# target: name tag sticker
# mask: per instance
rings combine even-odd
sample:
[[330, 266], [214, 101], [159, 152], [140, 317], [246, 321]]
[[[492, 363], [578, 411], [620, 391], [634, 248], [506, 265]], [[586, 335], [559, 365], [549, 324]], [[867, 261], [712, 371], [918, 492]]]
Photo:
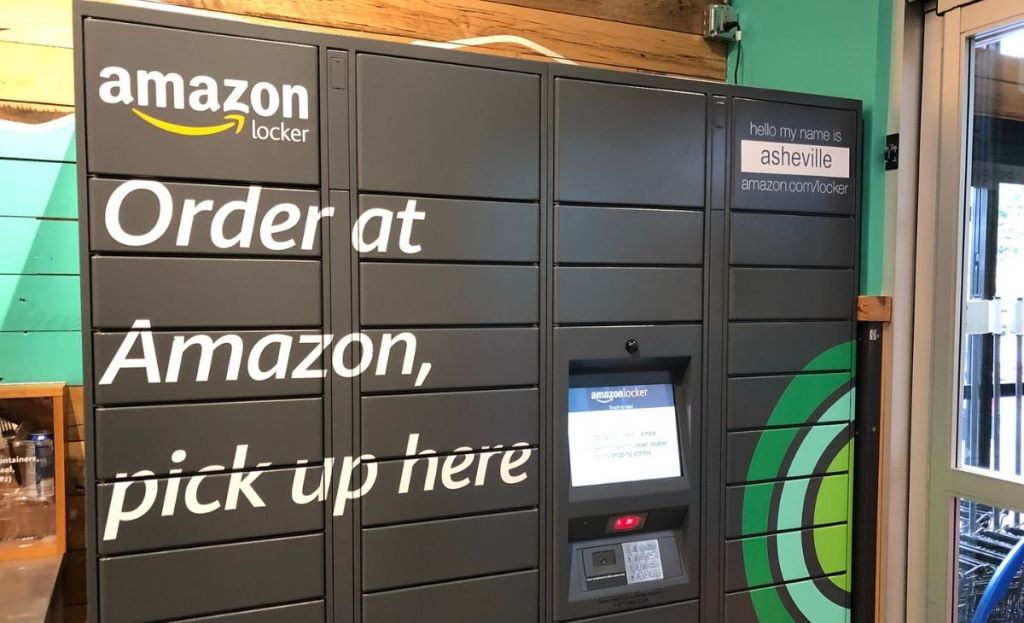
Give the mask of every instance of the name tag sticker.
[[839, 178], [850, 178], [850, 149], [846, 147], [838, 147], [807, 144], [774, 142], [750, 140], [741, 140], [741, 172], [752, 173]]

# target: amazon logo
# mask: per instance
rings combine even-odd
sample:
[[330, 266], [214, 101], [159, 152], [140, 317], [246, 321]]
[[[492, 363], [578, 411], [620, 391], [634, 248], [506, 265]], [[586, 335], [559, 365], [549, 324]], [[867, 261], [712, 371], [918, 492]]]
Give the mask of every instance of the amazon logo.
[[[150, 70], [131, 71], [119, 66], [106, 66], [100, 72], [99, 98], [103, 103], [127, 106], [138, 119], [161, 131], [183, 136], [200, 137], [225, 133], [239, 135], [248, 127], [246, 134], [254, 140], [306, 143], [310, 129], [290, 126], [288, 120], [309, 120], [309, 92], [305, 86], [288, 84], [278, 85], [263, 81], [252, 83], [247, 80], [232, 78], [215, 79], [204, 74], [186, 78], [179, 73]], [[174, 119], [173, 111], [186, 111], [210, 113], [210, 122], [186, 124]], [[275, 123], [271, 125], [263, 121], [274, 117]]]

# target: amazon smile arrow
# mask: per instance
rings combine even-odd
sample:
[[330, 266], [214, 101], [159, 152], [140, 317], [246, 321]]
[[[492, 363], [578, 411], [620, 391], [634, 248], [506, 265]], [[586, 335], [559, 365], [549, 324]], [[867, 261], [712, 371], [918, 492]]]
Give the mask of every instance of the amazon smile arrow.
[[235, 134], [240, 134], [245, 124], [245, 115], [237, 114], [228, 114], [223, 117], [227, 121], [221, 124], [205, 126], [193, 126], [178, 124], [162, 120], [147, 114], [136, 108], [132, 108], [132, 112], [151, 125], [165, 131], [186, 136], [205, 136], [218, 134], [235, 128]]

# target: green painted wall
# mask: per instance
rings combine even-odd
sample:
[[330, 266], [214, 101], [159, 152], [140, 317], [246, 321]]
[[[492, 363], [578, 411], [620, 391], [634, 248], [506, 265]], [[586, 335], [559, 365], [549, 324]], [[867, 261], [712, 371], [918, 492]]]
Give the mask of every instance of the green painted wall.
[[68, 115], [48, 122], [32, 124], [0, 120], [0, 383], [61, 381], [80, 385], [82, 378], [82, 350], [79, 282], [77, 190], [74, 159], [75, 149], [73, 115]]
[[881, 154], [884, 150], [888, 111], [892, 14], [892, 0], [733, 0], [742, 26], [742, 54], [737, 76], [737, 45], [730, 46], [729, 81], [745, 85], [859, 99], [864, 103], [865, 136], [864, 149], [864, 197], [861, 288], [863, 294], [881, 294], [883, 288], [885, 183]]

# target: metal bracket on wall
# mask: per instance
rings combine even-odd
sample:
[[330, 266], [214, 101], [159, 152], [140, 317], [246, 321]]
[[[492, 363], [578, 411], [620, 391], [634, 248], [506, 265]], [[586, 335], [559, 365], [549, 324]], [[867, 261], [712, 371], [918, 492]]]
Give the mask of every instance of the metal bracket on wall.
[[728, 3], [710, 4], [706, 9], [704, 23], [704, 39], [730, 42], [738, 40], [739, 24], [737, 10]]
[[885, 166], [885, 171], [898, 169], [899, 163], [899, 134], [891, 134], [886, 136], [886, 147], [883, 155]]
[[1024, 299], [1018, 298], [1014, 300], [1002, 300], [998, 297], [990, 300], [984, 299], [971, 299], [966, 302], [963, 315], [964, 321], [964, 333], [969, 334], [985, 334], [1024, 335]]

